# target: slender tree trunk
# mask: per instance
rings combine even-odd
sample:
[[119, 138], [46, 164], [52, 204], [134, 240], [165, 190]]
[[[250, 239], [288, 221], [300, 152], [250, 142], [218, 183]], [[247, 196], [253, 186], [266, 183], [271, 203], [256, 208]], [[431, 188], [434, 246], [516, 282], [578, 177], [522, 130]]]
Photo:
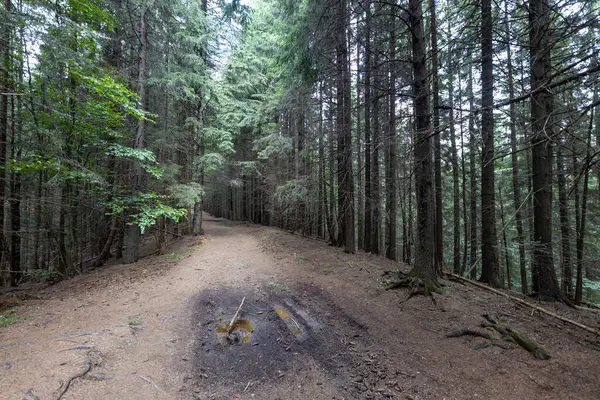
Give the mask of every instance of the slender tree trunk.
[[[371, 238], [371, 252], [375, 254], [380, 254], [380, 233], [381, 219], [380, 172], [380, 165], [379, 156], [381, 137], [380, 114], [380, 100], [382, 96], [381, 85], [381, 66], [375, 68], [374, 78], [372, 83], [373, 87], [372, 112], [372, 144], [373, 152], [371, 168], [371, 189], [372, 209], [371, 230], [370, 234]], [[374, 50], [374, 54], [381, 54], [380, 37], [376, 36]], [[378, 58], [374, 60], [377, 65], [379, 60]]]
[[409, 0], [409, 22], [411, 29], [413, 80], [415, 119], [416, 124], [414, 152], [417, 213], [417, 229], [414, 266], [411, 273], [415, 276], [427, 281], [437, 281], [437, 269], [435, 263], [434, 247], [435, 243], [434, 223], [432, 219], [434, 212], [433, 208], [434, 204], [433, 167], [431, 148], [431, 136], [432, 132], [431, 119], [427, 86], [427, 77], [425, 39], [421, 0]]
[[344, 241], [346, 253], [354, 253], [356, 249], [355, 224], [354, 185], [354, 181], [352, 151], [352, 133], [351, 110], [351, 89], [350, 62], [348, 54], [346, 30], [348, 23], [348, 13], [346, 0], [339, 2], [339, 18], [344, 20], [343, 29], [340, 29], [338, 40], [343, 70], [343, 84], [342, 88], [343, 94], [343, 107], [342, 122], [344, 138], [344, 158], [343, 156], [345, 175], [344, 195], [345, 239]]
[[[363, 177], [361, 127], [360, 96], [361, 91], [360, 72], [360, 64], [361, 58], [360, 45], [357, 44], [356, 69], [357, 67], [356, 82], [356, 140], [357, 170], [357, 205], [358, 209], [357, 222], [358, 244], [358, 249], [364, 250], [364, 190]], [[356, 27], [357, 33], [359, 30], [359, 19], [357, 19]]]
[[443, 242], [443, 219], [442, 196], [441, 154], [441, 137], [440, 126], [439, 103], [439, 87], [438, 64], [437, 31], [436, 11], [435, 0], [429, 0], [431, 49], [432, 85], [433, 121], [433, 129], [435, 133], [433, 138], [434, 146], [434, 164], [435, 186], [435, 258], [436, 268], [441, 271], [444, 263], [443, 252], [444, 247]]
[[561, 287], [562, 291], [568, 298], [572, 297], [572, 276], [571, 253], [571, 243], [570, 234], [569, 215], [566, 184], [565, 173], [566, 175], [563, 151], [563, 140], [562, 137], [557, 146], [556, 160], [557, 168], [556, 176], [557, 175], [558, 198], [561, 238], [561, 257], [562, 283]]
[[[194, 202], [193, 211], [192, 231], [192, 235], [196, 236], [205, 234], [202, 227], [202, 218], [203, 200], [204, 194], [200, 194], [200, 199]], [[196, 131], [197, 140], [198, 142], [196, 151], [198, 156], [202, 158], [205, 152], [204, 139], [202, 135], [202, 127]], [[199, 103], [197, 107], [196, 116], [201, 126], [203, 126], [203, 106], [202, 91], [199, 89], [196, 91]], [[197, 181], [201, 188], [204, 188], [204, 166], [198, 166]], [[244, 201], [244, 206], [249, 202]], [[243, 190], [247, 190], [246, 184]], [[246, 214], [243, 218], [246, 219]]]
[[491, 0], [481, 0], [482, 50], [482, 72], [481, 76], [482, 88], [482, 118], [481, 116], [483, 142], [481, 168], [481, 219], [482, 229], [481, 233], [482, 247], [482, 273], [479, 281], [487, 283], [493, 287], [502, 287], [502, 282], [500, 278], [500, 269], [496, 250], [497, 246], [495, 196], [494, 142], [493, 97], [493, 78], [492, 5]]
[[472, 66], [469, 64], [468, 71], [469, 73], [467, 85], [467, 90], [469, 98], [469, 103], [470, 109], [468, 121], [469, 138], [470, 190], [470, 240], [470, 249], [469, 272], [470, 278], [474, 280], [477, 276], [477, 263], [478, 259], [477, 254], [477, 194], [476, 167], [476, 151], [475, 126], [473, 111], [474, 111]]
[[[335, 179], [335, 153], [334, 149], [335, 135], [335, 131], [332, 126], [332, 107], [329, 107], [328, 118], [329, 124], [329, 156], [328, 160], [329, 168], [329, 206], [330, 210], [329, 213], [331, 220], [330, 227], [331, 225], [330, 233], [329, 235], [331, 244], [337, 244], [338, 240], [337, 238], [339, 234], [339, 227], [337, 223], [338, 219], [336, 214], [335, 203], [335, 187], [334, 183]], [[331, 90], [330, 88], [329, 99], [329, 104], [333, 104]]]
[[[517, 141], [516, 116], [515, 104], [511, 101], [509, 111], [509, 122], [511, 149], [511, 158], [512, 176], [513, 198], [515, 206], [515, 215], [517, 235], [517, 239], [519, 250], [519, 262], [521, 282], [521, 289], [523, 294], [528, 294], [528, 283], [526, 266], [525, 245], [523, 226], [523, 215], [521, 211], [522, 206], [521, 201], [517, 147]], [[507, 43], [507, 81], [510, 100], [514, 99], [514, 82], [511, 50], [510, 43], [510, 28], [508, 20], [508, 3], [505, 3], [505, 39]]]
[[325, 238], [325, 228], [330, 229], [327, 225], [328, 220], [327, 215], [328, 208], [327, 203], [327, 196], [325, 176], [325, 160], [324, 141], [323, 118], [323, 94], [322, 81], [318, 83], [319, 90], [319, 111], [318, 134], [318, 145], [319, 165], [318, 170], [319, 176], [318, 180], [319, 184], [318, 189], [319, 193], [318, 198], [318, 237]]
[[387, 225], [386, 235], [387, 239], [386, 253], [386, 257], [393, 260], [397, 260], [397, 189], [396, 176], [397, 170], [396, 149], [397, 145], [396, 140], [396, 115], [395, 111], [396, 105], [395, 87], [396, 79], [396, 67], [395, 63], [396, 53], [396, 28], [394, 10], [390, 10], [391, 19], [390, 26], [389, 49], [390, 58], [389, 69], [389, 105], [388, 144], [387, 148], [388, 156], [388, 162], [386, 168], [386, 191]]
[[[453, 273], [458, 274], [461, 270], [460, 229], [460, 203], [461, 199], [459, 185], [459, 175], [460, 171], [459, 167], [456, 140], [456, 133], [454, 113], [454, 71], [450, 68], [448, 72], [448, 80], [449, 78], [448, 90], [449, 102], [450, 106], [449, 117], [451, 148], [452, 177], [453, 183]], [[451, 44], [448, 53], [448, 66], [451, 66], [454, 57]]]
[[[467, 186], [465, 147], [464, 139], [463, 118], [463, 113], [462, 108], [459, 110], [460, 132], [461, 158], [461, 172], [462, 182], [461, 182], [463, 210], [463, 256], [462, 263], [460, 268], [459, 275], [463, 276], [467, 269], [467, 265], [469, 248], [469, 229], [470, 229], [468, 217], [467, 192], [466, 186]], [[463, 95], [462, 90], [463, 85], [462, 84], [461, 74], [459, 72], [458, 77], [458, 96], [459, 102], [462, 102]]]
[[364, 63], [365, 72], [364, 77], [364, 127], [365, 149], [365, 164], [364, 168], [365, 186], [365, 204], [364, 241], [364, 251], [369, 252], [373, 251], [372, 228], [373, 223], [372, 219], [373, 215], [372, 189], [371, 182], [371, 148], [372, 150], [371, 136], [371, 75], [371, 0], [366, 0], [365, 5], [366, 14], [365, 25], [365, 40]]
[[[21, 274], [21, 235], [20, 231], [21, 225], [21, 213], [20, 209], [21, 199], [21, 178], [20, 174], [16, 172], [12, 172], [10, 176], [10, 222], [11, 229], [10, 252], [10, 272], [11, 276], [10, 283], [11, 286], [17, 286]], [[14, 96], [11, 100], [11, 159], [16, 160], [20, 159], [20, 150], [17, 149], [16, 137], [14, 103], [15, 101]], [[13, 86], [9, 84], [9, 90], [14, 90]]]
[[533, 93], [531, 98], [532, 144], [532, 170], [534, 225], [534, 241], [532, 275], [533, 291], [544, 297], [555, 298], [560, 298], [560, 291], [554, 267], [552, 240], [552, 168], [551, 164], [552, 150], [551, 142], [546, 138], [553, 138], [553, 95], [548, 85], [552, 74], [550, 54], [551, 50], [550, 37], [551, 21], [550, 8], [547, 0], [529, 0], [531, 88]]
[[[138, 73], [138, 95], [140, 104], [144, 106], [147, 104], [147, 78], [148, 40], [148, 10], [144, 4], [140, 12], [140, 43]], [[139, 257], [138, 251], [141, 238], [141, 234], [140, 227], [136, 224], [130, 223], [126, 225], [124, 243], [123, 263], [127, 264], [136, 262]], [[132, 193], [135, 197], [142, 188], [143, 171], [138, 161], [134, 161], [133, 169], [131, 179]], [[145, 136], [145, 121], [141, 118], [137, 124], [136, 132], [133, 145], [134, 148], [143, 148]]]
[[[11, 63], [11, 25], [5, 21], [2, 30], [2, 36], [0, 39], [0, 55], [1, 59], [0, 70], [0, 88], [1, 92], [0, 97], [0, 166], [5, 166], [6, 162], [7, 142], [9, 129], [8, 108], [10, 97], [9, 93], [10, 87], [10, 74], [9, 74]], [[5, 218], [4, 213], [5, 204], [6, 200], [5, 196], [6, 184], [6, 168], [0, 168], [0, 267], [6, 258], [7, 250], [7, 245], [5, 235], [4, 222]], [[12, 9], [12, 0], [4, 0], [4, 8], [7, 15], [11, 17]]]
[[[577, 241], [576, 245], [577, 257], [576, 277], [575, 300], [575, 305], [581, 305], [583, 294], [582, 282], [583, 276], [583, 261], [587, 212], [587, 204], [589, 189], [589, 167], [587, 164], [583, 166], [583, 186], [581, 202], [580, 226], [578, 226], [577, 233]], [[594, 110], [591, 111], [586, 149], [586, 160], [590, 160], [590, 152], [593, 122], [594, 118]], [[598, 96], [594, 93], [594, 100]]]
[[499, 186], [498, 191], [498, 197], [500, 205], [500, 212], [502, 228], [502, 232], [503, 240], [505, 261], [506, 273], [506, 278], [509, 291], [512, 290], [512, 281], [510, 260], [508, 248], [508, 244], [505, 226], [504, 209], [501, 189]]

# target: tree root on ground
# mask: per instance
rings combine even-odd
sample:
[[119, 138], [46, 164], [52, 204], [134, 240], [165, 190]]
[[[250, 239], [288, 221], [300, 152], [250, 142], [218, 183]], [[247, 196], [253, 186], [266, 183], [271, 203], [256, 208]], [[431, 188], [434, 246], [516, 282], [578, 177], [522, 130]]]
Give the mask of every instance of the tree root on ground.
[[88, 361], [87, 360], [84, 364], [85, 366], [84, 370], [70, 377], [64, 385], [62, 385], [56, 398], [56, 400], [60, 400], [65, 395], [69, 388], [72, 382], [76, 379], [80, 378], [84, 376], [91, 371], [92, 367], [92, 363]]
[[407, 287], [409, 290], [407, 297], [399, 302], [400, 303], [406, 302], [415, 295], [421, 295], [432, 296], [433, 293], [442, 293], [442, 286], [439, 282], [431, 280], [429, 281], [425, 281], [420, 278], [406, 274], [398, 270], [385, 270], [383, 275], [388, 277], [384, 280], [385, 290], [389, 290]]
[[471, 329], [461, 329], [451, 332], [446, 335], [447, 338], [455, 338], [465, 336], [474, 336], [484, 338], [488, 340], [490, 344], [504, 348], [506, 348], [498, 344], [497, 339], [499, 339], [498, 334], [504, 339], [517, 344], [532, 354], [536, 359], [545, 360], [551, 358], [547, 351], [534, 341], [524, 334], [515, 330], [508, 326], [498, 321], [487, 314], [482, 316], [489, 322], [482, 324], [482, 327], [493, 329], [492, 334], [487, 332], [483, 332]]

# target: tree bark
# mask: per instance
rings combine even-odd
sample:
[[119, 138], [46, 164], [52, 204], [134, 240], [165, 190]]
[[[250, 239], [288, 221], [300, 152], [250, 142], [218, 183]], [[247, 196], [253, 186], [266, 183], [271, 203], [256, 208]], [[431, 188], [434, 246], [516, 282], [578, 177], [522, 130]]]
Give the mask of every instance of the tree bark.
[[[0, 170], [0, 266], [4, 259], [8, 251], [5, 235], [4, 222], [5, 218], [4, 211], [5, 207], [6, 173], [6, 162], [7, 142], [9, 129], [8, 108], [10, 97], [8, 93], [10, 89], [10, 76], [9, 72], [11, 63], [11, 30], [10, 23], [3, 23], [2, 36], [0, 39], [0, 89], [2, 94], [0, 94], [0, 166], [4, 166]], [[12, 0], [4, 0], [4, 6], [6, 14], [11, 15], [12, 9]]]
[[[140, 43], [138, 73], [138, 96], [140, 104], [144, 106], [147, 104], [147, 64], [149, 47], [148, 38], [148, 10], [146, 5], [141, 7], [140, 16]], [[129, 223], [126, 227], [125, 231], [123, 259], [123, 263], [128, 264], [138, 261], [139, 255], [139, 246], [141, 238], [141, 233], [140, 228], [137, 224]], [[132, 195], [136, 196], [142, 188], [143, 171], [138, 161], [134, 161], [132, 170], [131, 181]], [[145, 123], [144, 119], [138, 120], [133, 146], [135, 148], [143, 148], [145, 136]]]
[[552, 174], [551, 167], [552, 147], [551, 142], [546, 138], [553, 138], [553, 95], [547, 84], [551, 76], [551, 46], [550, 42], [551, 28], [551, 18], [548, 0], [530, 0], [529, 4], [531, 89], [533, 93], [531, 98], [532, 144], [532, 172], [534, 227], [534, 242], [532, 266], [532, 276], [533, 292], [547, 298], [560, 298], [560, 291], [554, 267], [552, 240]]
[[434, 165], [435, 187], [435, 258], [436, 268], [441, 272], [444, 261], [443, 256], [443, 219], [442, 196], [441, 154], [441, 134], [439, 131], [440, 126], [439, 103], [438, 49], [437, 42], [437, 28], [435, 0], [429, 0], [431, 53], [432, 83], [433, 123], [433, 129], [436, 133], [433, 138], [434, 144]]
[[492, 0], [481, 0], [481, 7], [482, 51], [481, 60], [482, 70], [481, 74], [482, 90], [482, 114], [481, 118], [483, 143], [481, 167], [481, 220], [482, 270], [480, 281], [488, 284], [493, 287], [502, 287], [497, 251], [497, 236], [496, 232], [495, 203], [494, 136], [493, 103], [493, 66], [492, 19]]
[[[521, 197], [520, 190], [517, 145], [516, 112], [515, 105], [512, 101], [509, 106], [509, 122], [511, 149], [512, 185], [513, 189], [513, 199], [515, 206], [515, 218], [519, 251], [519, 262], [521, 282], [521, 290], [523, 294], [528, 294], [528, 282], [526, 266], [525, 245], [523, 225], [523, 215], [521, 211]], [[505, 3], [505, 39], [507, 43], [507, 82], [510, 100], [514, 99], [514, 83], [512, 57], [510, 43], [510, 28], [508, 20], [508, 3]]]
[[[371, 252], [375, 254], [380, 254], [381, 199], [380, 192], [380, 168], [379, 153], [381, 145], [380, 106], [380, 99], [382, 98], [381, 83], [381, 66], [379, 64], [380, 59], [376, 57], [374, 61], [377, 66], [374, 69], [374, 76], [372, 82], [373, 89], [372, 110], [372, 145], [371, 182], [371, 207], [372, 211], [370, 236], [371, 244]], [[373, 52], [378, 55], [381, 54], [380, 37], [376, 35]]]
[[[460, 168], [459, 170], [458, 156], [456, 142], [456, 133], [454, 113], [454, 72], [452, 68], [448, 69], [448, 78], [449, 82], [448, 87], [449, 104], [450, 104], [449, 118], [451, 149], [452, 178], [453, 184], [453, 272], [458, 275], [461, 269], [460, 230], [460, 204], [461, 198], [460, 193], [459, 178]], [[449, 43], [448, 58], [448, 66], [450, 67], [453, 61], [454, 57], [452, 45]], [[450, 31], [447, 36], [450, 37]], [[463, 174], [464, 172], [464, 164], [463, 166]]]
[[[19, 172], [13, 171], [10, 176], [10, 224], [11, 228], [10, 251], [10, 286], [17, 286], [21, 273], [21, 211], [20, 207], [21, 201], [21, 177]], [[20, 159], [20, 151], [17, 149], [16, 138], [14, 103], [15, 101], [14, 96], [11, 100], [11, 159], [16, 160]], [[14, 90], [13, 86], [9, 84], [9, 90]]]
[[390, 60], [392, 60], [389, 64], [389, 117], [387, 145], [388, 161], [386, 168], [386, 202], [387, 214], [386, 237], [386, 257], [393, 260], [397, 260], [397, 193], [396, 174], [397, 170], [396, 149], [396, 115], [395, 111], [396, 103], [395, 89], [396, 75], [396, 67], [394, 61], [396, 57], [396, 30], [394, 10], [390, 10], [390, 26], [389, 49]]
[[570, 233], [571, 228], [569, 225], [569, 213], [567, 196], [566, 181], [565, 174], [566, 176], [563, 148], [563, 139], [562, 137], [557, 146], [556, 160], [557, 168], [556, 176], [557, 175], [558, 198], [560, 225], [561, 239], [561, 260], [562, 282], [561, 287], [563, 294], [569, 298], [572, 297], [573, 292], [572, 281], [571, 242]]
[[500, 207], [500, 212], [502, 228], [502, 233], [504, 249], [504, 253], [506, 272], [506, 279], [508, 290], [512, 290], [512, 281], [510, 260], [508, 248], [508, 244], [506, 231], [505, 226], [504, 210], [502, 194], [500, 187], [498, 189], [498, 196]]
[[434, 203], [433, 171], [431, 147], [431, 135], [432, 131], [427, 79], [425, 39], [421, 0], [409, 0], [409, 21], [411, 32], [414, 104], [415, 114], [415, 143], [414, 147], [415, 167], [415, 187], [417, 207], [417, 218], [415, 254], [415, 260], [411, 275], [427, 281], [437, 281], [437, 269], [435, 264], [434, 245], [434, 224], [432, 218], [434, 214], [433, 207]]
[[[584, 164], [583, 179], [583, 185], [581, 203], [581, 212], [579, 220], [580, 224], [576, 229], [577, 235], [576, 249], [577, 255], [576, 279], [575, 296], [575, 304], [580, 305], [582, 301], [583, 293], [582, 281], [583, 277], [583, 261], [585, 238], [587, 211], [587, 204], [589, 189], [589, 165]], [[594, 116], [594, 110], [591, 111], [586, 149], [586, 160], [590, 160], [590, 154], [592, 131]], [[594, 93], [594, 99], [598, 96]]]
[[469, 274], [471, 279], [475, 281], [477, 274], [477, 270], [476, 266], [478, 258], [477, 253], [477, 192], [476, 167], [476, 152], [475, 125], [473, 110], [474, 111], [472, 66], [469, 65], [468, 70], [467, 93], [469, 100], [469, 104], [470, 110], [468, 119], [469, 141], [469, 157], [470, 193], [469, 197], [470, 209], [470, 241]]
[[[356, 57], [356, 66], [357, 70], [356, 79], [356, 144], [357, 166], [357, 197], [358, 195], [357, 204], [357, 217], [358, 249], [363, 250], [364, 248], [364, 191], [363, 176], [362, 153], [361, 127], [360, 96], [361, 91], [360, 72], [361, 53], [359, 44], [357, 44]], [[356, 26], [356, 31], [359, 32], [359, 19], [357, 19]]]
[[365, 184], [365, 206], [364, 237], [364, 252], [372, 252], [372, 223], [373, 209], [371, 179], [371, 152], [372, 148], [371, 137], [371, 76], [371, 4], [370, 0], [366, 0], [365, 5], [366, 14], [365, 21], [365, 40], [364, 63], [365, 72], [364, 77], [364, 127], [365, 149], [365, 164], [364, 168]]

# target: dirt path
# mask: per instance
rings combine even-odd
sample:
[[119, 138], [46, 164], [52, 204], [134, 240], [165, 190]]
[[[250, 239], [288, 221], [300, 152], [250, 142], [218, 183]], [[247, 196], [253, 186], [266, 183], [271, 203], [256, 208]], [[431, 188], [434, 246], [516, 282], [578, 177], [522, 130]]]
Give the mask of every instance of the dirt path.
[[[600, 343], [598, 339], [551, 319], [538, 315], [476, 288], [451, 283], [435, 305], [430, 299], [419, 297], [398, 305], [403, 293], [382, 291], [379, 279], [382, 269], [398, 266], [367, 254], [348, 255], [323, 243], [266, 228], [209, 218], [205, 221], [206, 239], [185, 238], [170, 255], [147, 258], [132, 266], [113, 265], [48, 288], [36, 298], [25, 300], [15, 311], [25, 319], [0, 331], [0, 399], [57, 399], [72, 379], [62, 399], [322, 399], [387, 398], [420, 399], [520, 398], [537, 399], [596, 399], [600, 389]], [[539, 362], [515, 344], [490, 345], [483, 338], [445, 338], [446, 334], [456, 328], [478, 328], [484, 313], [491, 313], [543, 343], [553, 358]], [[245, 297], [235, 336], [218, 333], [231, 318]], [[573, 315], [591, 326], [599, 327], [599, 315]], [[556, 306], [561, 313], [573, 312]]]

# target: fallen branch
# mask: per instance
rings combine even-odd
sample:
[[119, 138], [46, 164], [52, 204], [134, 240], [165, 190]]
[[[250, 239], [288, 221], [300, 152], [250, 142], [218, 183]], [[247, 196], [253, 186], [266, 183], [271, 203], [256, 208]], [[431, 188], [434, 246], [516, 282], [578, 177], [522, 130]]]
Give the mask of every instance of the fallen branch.
[[504, 324], [494, 319], [488, 315], [484, 315], [483, 317], [490, 322], [492, 327], [499, 333], [504, 336], [510, 337], [512, 339], [519, 345], [532, 354], [536, 359], [545, 360], [551, 358], [547, 351], [533, 340], [528, 337], [524, 334], [519, 332]]
[[541, 307], [521, 299], [485, 285], [465, 278], [455, 274], [449, 273], [447, 275], [452, 277], [469, 283], [475, 286], [499, 295], [525, 306], [562, 321], [564, 322], [580, 328], [595, 335], [600, 336], [600, 330], [591, 328], [583, 324], [554, 313]]
[[64, 385], [58, 395], [56, 399], [56, 400], [60, 400], [65, 395], [69, 388], [72, 382], [76, 379], [80, 378], [84, 376], [91, 371], [92, 367], [92, 363], [88, 361], [87, 361], [83, 363], [86, 365], [85, 366], [84, 370], [70, 377]]
[[234, 323], [237, 318], [240, 311], [244, 303], [245, 299], [245, 296], [242, 300], [240, 305], [237, 310], [228, 326], [227, 333], [228, 334], [230, 333], [233, 327]]

